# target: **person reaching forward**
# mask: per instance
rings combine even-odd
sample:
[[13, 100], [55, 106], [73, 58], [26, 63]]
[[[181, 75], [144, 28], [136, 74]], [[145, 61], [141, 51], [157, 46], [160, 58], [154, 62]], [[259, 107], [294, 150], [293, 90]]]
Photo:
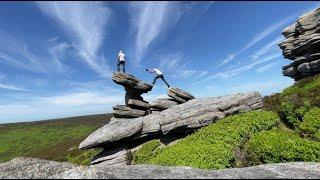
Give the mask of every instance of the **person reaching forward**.
[[152, 84], [155, 85], [156, 80], [160, 78], [161, 79], [165, 82], [169, 89], [170, 87], [170, 86], [164, 78], [163, 74], [159, 69], [153, 68], [151, 69], [146, 69], [146, 71], [150, 71], [148, 72], [156, 74], [156, 76], [153, 81]]

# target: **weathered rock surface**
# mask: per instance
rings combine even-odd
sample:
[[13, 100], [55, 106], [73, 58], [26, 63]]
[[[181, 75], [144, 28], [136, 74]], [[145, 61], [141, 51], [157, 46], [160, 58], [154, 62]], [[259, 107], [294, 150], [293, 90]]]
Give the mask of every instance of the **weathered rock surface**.
[[168, 91], [168, 96], [181, 103], [183, 103], [187, 102], [187, 101], [195, 98], [194, 96], [187, 92], [178, 88], [169, 88]]
[[151, 107], [155, 109], [164, 110], [176, 105], [178, 105], [178, 102], [173, 99], [169, 98], [161, 98], [163, 99], [158, 99], [154, 101], [153, 101], [150, 103]]
[[127, 90], [128, 90], [140, 95], [143, 93], [147, 93], [147, 92], [151, 91], [151, 90], [153, 86], [147, 83], [143, 82], [137, 78], [129, 74], [117, 72], [114, 72], [113, 75], [112, 80], [116, 83], [125, 87], [127, 92]]
[[146, 110], [150, 108], [151, 107], [149, 103], [145, 101], [141, 100], [133, 99], [129, 99], [128, 102], [128, 106], [132, 108], [142, 109]]
[[134, 135], [142, 130], [143, 124], [141, 120], [137, 118], [128, 120], [129, 119], [120, 119], [112, 118], [110, 122], [104, 126], [100, 128], [93, 133], [88, 136], [84, 141], [80, 143], [79, 148], [82, 149], [94, 147], [108, 143], [114, 142]]
[[125, 73], [115, 72], [113, 74], [112, 80], [116, 83], [123, 86], [124, 87], [126, 92], [125, 95], [125, 104], [127, 105], [118, 105], [113, 107], [114, 112], [113, 110], [114, 117], [121, 118], [134, 118], [143, 116], [147, 114], [146, 111], [150, 108], [150, 104], [148, 102], [144, 101], [142, 96], [141, 95], [141, 94], [146, 93], [151, 90], [153, 86], [147, 83], [143, 82], [137, 78], [131, 75]]
[[194, 99], [182, 104], [173, 106], [168, 109], [158, 113], [132, 119], [112, 119], [110, 123], [104, 126], [93, 133], [81, 143], [79, 147], [80, 149], [87, 148], [96, 147], [101, 145], [106, 146], [108, 143], [118, 141], [128, 137], [136, 139], [147, 136], [150, 134], [167, 134], [178, 129], [184, 131], [188, 129], [193, 129], [202, 127], [212, 123], [223, 117], [240, 112], [244, 112], [262, 108], [263, 105], [261, 95], [256, 92], [251, 92], [253, 93], [231, 95], [211, 98]]
[[121, 105], [117, 105], [113, 107], [113, 113], [114, 117], [119, 118], [135, 118], [140, 117], [146, 115], [146, 111], [144, 110], [130, 108], [129, 106]]
[[104, 165], [119, 165], [123, 166], [124, 165], [128, 165], [129, 159], [129, 153], [127, 149], [123, 147], [122, 147], [111, 150], [104, 150], [98, 154], [92, 159], [91, 164], [95, 164], [103, 162]]
[[298, 179], [320, 179], [320, 163], [306, 162], [278, 163], [280, 164], [268, 164], [245, 168], [235, 168], [220, 170], [204, 170], [188, 167], [168, 167], [149, 165], [119, 166], [112, 166], [101, 164], [86, 167], [82, 166], [77, 166], [72, 164], [29, 158], [17, 158], [8, 162], [0, 164], [0, 179], [18, 178], [19, 179], [33, 178], [54, 179], [105, 179], [158, 179], [162, 178], [175, 179], [189, 179], [212, 178], [219, 179], [223, 178], [228, 179], [234, 178], [257, 179], [271, 179], [275, 178]]
[[283, 67], [283, 75], [294, 78], [296, 80], [306, 77], [315, 75], [320, 73], [320, 11], [320, 7], [314, 10], [303, 15], [298, 18], [297, 22], [291, 25], [284, 29], [282, 33], [285, 37], [285, 38], [279, 45], [283, 52], [284, 57], [293, 61], [292, 63]]

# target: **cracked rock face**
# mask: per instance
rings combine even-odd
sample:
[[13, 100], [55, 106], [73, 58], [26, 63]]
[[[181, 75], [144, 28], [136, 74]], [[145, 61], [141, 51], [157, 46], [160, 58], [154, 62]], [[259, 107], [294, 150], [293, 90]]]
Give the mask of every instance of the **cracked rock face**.
[[292, 61], [289, 65], [283, 66], [283, 75], [290, 77], [296, 80], [306, 77], [315, 75], [320, 73], [320, 7], [314, 10], [303, 15], [298, 18], [297, 22], [291, 25], [284, 29], [282, 33], [285, 38], [279, 45], [282, 50], [283, 56], [288, 59]]
[[178, 102], [173, 99], [169, 98], [161, 98], [163, 99], [158, 99], [154, 101], [153, 100], [150, 104], [152, 108], [160, 110], [160, 111], [163, 110], [167, 109], [173, 106], [178, 105]]
[[80, 144], [79, 148], [83, 149], [101, 146], [105, 147], [112, 142], [113, 143], [123, 139], [138, 139], [149, 135], [150, 134], [160, 134], [165, 135], [178, 129], [180, 130], [185, 130], [199, 128], [213, 123], [219, 119], [239, 112], [244, 112], [259, 109], [261, 109], [263, 105], [261, 95], [255, 91], [251, 93], [243, 94], [237, 94], [211, 98], [202, 98], [190, 100], [185, 103], [173, 106], [161, 112], [137, 118], [130, 119], [122, 118], [121, 119], [113, 118], [110, 123], [100, 128], [90, 135]]
[[134, 76], [129, 74], [117, 72], [114, 72], [113, 75], [112, 80], [116, 83], [125, 87], [126, 91], [134, 92], [135, 94], [142, 95], [140, 94], [145, 93], [150, 92], [153, 86], [147, 83], [143, 82]]
[[189, 93], [181, 89], [177, 88], [169, 88], [168, 91], [168, 96], [172, 98], [176, 101], [180, 103], [184, 103], [188, 101], [189, 100], [194, 99], [195, 97]]
[[32, 158], [17, 158], [8, 162], [0, 164], [0, 179], [12, 179], [16, 178], [21, 179], [27, 178], [48, 179], [124, 179], [161, 179], [165, 178], [176, 179], [198, 179], [202, 178], [219, 179], [223, 178], [230, 179], [238, 179], [242, 178], [247, 179], [272, 179], [276, 178], [297, 179], [320, 179], [320, 163], [306, 162], [297, 162], [261, 165], [252, 167], [242, 168], [235, 168], [219, 170], [204, 170], [188, 167], [167, 167], [151, 165], [118, 166], [113, 166], [101, 164], [86, 167], [82, 166], [77, 166], [72, 164], [45, 160]]
[[149, 103], [143, 100], [143, 98], [141, 94], [149, 92], [152, 88], [153, 86], [140, 80], [134, 76], [129, 74], [117, 72], [114, 72], [113, 75], [112, 79], [115, 83], [120, 85], [123, 86], [126, 92], [125, 95], [125, 105], [118, 105], [113, 107], [113, 113], [114, 117], [119, 118], [135, 118], [140, 117], [146, 115], [147, 111], [150, 107]]

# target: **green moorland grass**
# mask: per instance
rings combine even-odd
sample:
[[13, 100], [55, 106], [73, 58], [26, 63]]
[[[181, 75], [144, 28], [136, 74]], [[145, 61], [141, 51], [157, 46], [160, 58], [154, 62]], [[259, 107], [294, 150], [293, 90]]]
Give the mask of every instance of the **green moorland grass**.
[[250, 161], [251, 165], [255, 165], [267, 163], [292, 162], [297, 161], [320, 162], [320, 142], [313, 141], [306, 139], [302, 138], [296, 133], [290, 130], [279, 129], [275, 129], [270, 131], [258, 133], [251, 138], [246, 145], [247, 157]]
[[303, 117], [308, 110], [314, 107], [320, 107], [320, 75], [310, 77], [299, 80], [294, 85], [284, 89], [282, 93], [277, 93], [263, 98], [264, 104], [264, 109], [266, 110], [273, 111], [278, 113], [282, 121], [286, 123], [290, 127], [294, 128], [298, 127], [302, 120], [303, 122]]
[[235, 150], [240, 147], [242, 142], [254, 134], [261, 131], [270, 129], [278, 124], [279, 120], [278, 116], [274, 113], [265, 111], [253, 111], [251, 112], [243, 113], [236, 115], [227, 117], [220, 120], [218, 122], [203, 128], [199, 130], [195, 133], [188, 136], [176, 144], [165, 148], [157, 148], [157, 143], [153, 143], [145, 145], [133, 155], [136, 160], [135, 164], [156, 164], [170, 166], [189, 166], [207, 169], [218, 169], [231, 167], [236, 159]]
[[320, 141], [320, 108], [312, 108], [311, 110], [306, 113], [303, 120], [299, 125], [298, 130], [301, 135], [306, 136], [314, 140], [319, 141]]
[[97, 154], [98, 150], [78, 150], [79, 143], [87, 137], [91, 133], [98, 128], [106, 124], [112, 116], [103, 114], [103, 115], [81, 116], [77, 117], [43, 121], [23, 123], [4, 124], [0, 126], [0, 162], [8, 161], [16, 157], [30, 157], [41, 158], [50, 160], [63, 161], [85, 165], [89, 163], [90, 158]]
[[155, 150], [161, 145], [161, 144], [159, 140], [152, 140], [148, 142], [143, 144], [141, 148], [137, 152], [133, 154], [133, 160], [134, 164], [142, 164], [146, 162], [153, 156], [155, 156], [155, 153], [160, 151]]

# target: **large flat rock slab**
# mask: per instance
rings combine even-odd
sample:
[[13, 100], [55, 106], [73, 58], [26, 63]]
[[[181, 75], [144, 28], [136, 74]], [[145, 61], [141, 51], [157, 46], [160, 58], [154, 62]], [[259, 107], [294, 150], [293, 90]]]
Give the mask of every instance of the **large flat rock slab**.
[[146, 93], [150, 91], [152, 91], [151, 90], [153, 86], [140, 80], [134, 76], [129, 74], [118, 72], [114, 72], [113, 75], [112, 80], [116, 83], [125, 87], [126, 89], [127, 90], [132, 91], [138, 94]]
[[225, 96], [209, 98], [193, 99], [185, 103], [173, 106], [161, 112], [133, 119], [114, 119], [109, 123], [92, 134], [80, 144], [80, 148], [88, 148], [102, 145], [106, 145], [111, 142], [115, 142], [125, 138], [137, 139], [140, 137], [144, 137], [155, 133], [164, 135], [177, 129], [181, 130], [194, 129], [209, 125], [226, 116], [240, 112], [244, 112], [259, 109], [261, 109], [263, 105], [262, 99], [260, 93], [255, 92], [244, 94], [237, 94]]
[[181, 103], [183, 103], [187, 102], [187, 101], [195, 98], [194, 96], [187, 92], [181, 89], [177, 88], [174, 88], [172, 87], [168, 89], [168, 96]]
[[155, 109], [164, 110], [176, 105], [178, 105], [178, 102], [173, 99], [169, 98], [161, 98], [163, 99], [158, 99], [154, 101], [150, 102], [151, 107]]
[[80, 143], [79, 148], [81, 149], [85, 149], [93, 147], [97, 147], [97, 146], [118, 141], [125, 138], [130, 137], [138, 133], [142, 130], [143, 125], [143, 121], [142, 120], [137, 118], [133, 119], [112, 118], [110, 122], [104, 126], [100, 128], [93, 133], [88, 136], [84, 141]]
[[15, 160], [0, 164], [0, 179], [11, 179], [15, 178], [20, 179], [40, 178], [47, 179], [123, 179], [196, 179], [204, 178], [217, 179], [237, 179], [241, 178], [248, 179], [272, 179], [276, 178], [295, 179], [320, 179], [320, 163], [306, 162], [297, 162], [273, 164], [269, 164], [245, 168], [235, 168], [220, 170], [204, 170], [188, 167], [167, 167], [151, 165], [118, 166], [111, 166], [102, 164], [86, 167], [73, 165], [68, 163], [64, 163], [31, 158], [16, 158]]
[[136, 109], [130, 107], [125, 105], [115, 105], [117, 106], [113, 106], [113, 116], [116, 118], [135, 118], [139, 117], [147, 115], [146, 114], [146, 110]]

